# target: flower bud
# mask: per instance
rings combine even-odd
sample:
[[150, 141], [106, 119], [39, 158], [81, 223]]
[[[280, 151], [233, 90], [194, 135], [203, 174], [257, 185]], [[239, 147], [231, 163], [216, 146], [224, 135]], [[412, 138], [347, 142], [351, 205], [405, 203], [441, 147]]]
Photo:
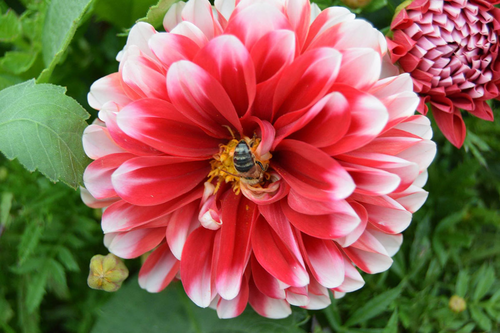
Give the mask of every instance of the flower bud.
[[90, 270], [87, 282], [89, 287], [93, 289], [103, 290], [109, 292], [117, 291], [121, 286], [123, 281], [128, 277], [129, 272], [127, 268], [120, 258], [110, 253], [106, 256], [100, 255], [96, 255], [92, 257], [90, 264]]
[[457, 295], [453, 295], [450, 299], [449, 304], [450, 309], [454, 312], [458, 313], [463, 312], [466, 308], [466, 301], [461, 297]]

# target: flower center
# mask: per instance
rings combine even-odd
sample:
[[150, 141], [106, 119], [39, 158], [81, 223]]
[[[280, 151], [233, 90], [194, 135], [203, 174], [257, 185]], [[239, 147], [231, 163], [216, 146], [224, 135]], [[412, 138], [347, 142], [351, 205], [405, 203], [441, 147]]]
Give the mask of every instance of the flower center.
[[238, 195], [242, 186], [249, 186], [259, 188], [264, 186], [266, 181], [270, 180], [270, 175], [267, 171], [271, 154], [267, 153], [264, 160], [259, 154], [257, 149], [262, 139], [254, 137], [253, 138], [245, 137], [239, 140], [233, 139], [226, 145], [221, 144], [219, 152], [213, 156], [211, 163], [211, 170], [208, 176], [210, 182], [216, 178], [217, 184], [214, 191], [215, 194], [223, 182], [232, 184], [233, 191]]

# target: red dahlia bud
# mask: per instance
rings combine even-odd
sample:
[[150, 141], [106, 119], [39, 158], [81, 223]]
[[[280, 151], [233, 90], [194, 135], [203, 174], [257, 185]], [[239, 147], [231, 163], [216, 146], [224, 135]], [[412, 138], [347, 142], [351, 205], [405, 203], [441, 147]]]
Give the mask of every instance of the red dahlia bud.
[[498, 38], [500, 27], [500, 10], [492, 5], [499, 1], [472, 0], [415, 0], [396, 14], [391, 25], [393, 36], [388, 41], [392, 62], [398, 61], [403, 71], [410, 73], [414, 83], [414, 88], [421, 98], [419, 111], [424, 114], [428, 111], [425, 103], [430, 102], [436, 122], [449, 141], [459, 148], [463, 143], [466, 131], [460, 110], [466, 111], [482, 119], [493, 121], [493, 113], [486, 101], [499, 96], [500, 74], [500, 61], [498, 55]]

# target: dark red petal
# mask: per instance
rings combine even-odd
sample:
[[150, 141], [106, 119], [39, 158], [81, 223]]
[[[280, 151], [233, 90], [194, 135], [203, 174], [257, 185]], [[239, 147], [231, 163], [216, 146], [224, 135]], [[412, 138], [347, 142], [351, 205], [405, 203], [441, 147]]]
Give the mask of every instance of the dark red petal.
[[272, 166], [296, 192], [310, 199], [321, 201], [336, 200], [340, 200], [346, 198], [354, 191], [355, 185], [352, 179], [345, 169], [337, 162], [332, 158], [317, 148], [303, 142], [288, 139], [282, 141], [273, 153]]
[[185, 158], [166, 156], [161, 157], [140, 157], [129, 160], [121, 165], [113, 174], [112, 179], [113, 185], [119, 196], [131, 204], [149, 206], [161, 204], [176, 198], [194, 188], [203, 182], [211, 168], [207, 161], [192, 160]]

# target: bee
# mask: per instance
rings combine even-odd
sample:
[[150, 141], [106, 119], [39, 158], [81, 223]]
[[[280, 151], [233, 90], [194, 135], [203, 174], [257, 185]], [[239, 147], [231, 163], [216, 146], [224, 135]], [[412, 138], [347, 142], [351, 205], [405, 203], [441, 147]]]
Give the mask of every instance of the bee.
[[[238, 143], [234, 149], [233, 156], [233, 163], [235, 168], [238, 174], [234, 176], [240, 177], [240, 181], [249, 185], [255, 185], [261, 182], [264, 178], [264, 174], [267, 170], [268, 164], [263, 165], [263, 163], [256, 158], [251, 149], [246, 141], [242, 139]], [[253, 142], [250, 144], [253, 145]]]

